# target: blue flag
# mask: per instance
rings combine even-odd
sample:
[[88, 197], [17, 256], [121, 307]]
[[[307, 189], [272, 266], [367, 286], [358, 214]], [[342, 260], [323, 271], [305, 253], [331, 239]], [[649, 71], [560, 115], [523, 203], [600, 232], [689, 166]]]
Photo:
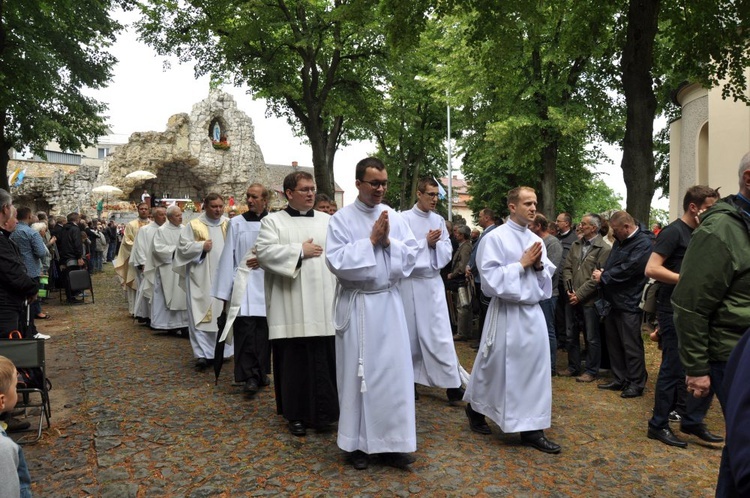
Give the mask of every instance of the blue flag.
[[437, 184], [438, 186], [439, 194], [439, 198], [440, 200], [444, 200], [446, 198], [447, 194], [445, 190], [439, 181], [438, 182], [433, 175], [433, 178]]

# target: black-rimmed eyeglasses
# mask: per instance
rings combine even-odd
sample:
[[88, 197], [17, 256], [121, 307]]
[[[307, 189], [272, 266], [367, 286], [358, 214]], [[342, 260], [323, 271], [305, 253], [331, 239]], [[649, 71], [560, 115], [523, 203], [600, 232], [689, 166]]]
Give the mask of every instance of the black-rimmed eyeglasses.
[[377, 188], [383, 187], [384, 189], [388, 187], [388, 182], [387, 180], [381, 181], [369, 181], [361, 180], [362, 183], [365, 183], [369, 185], [374, 189], [379, 189]]
[[437, 192], [421, 192], [422, 194], [427, 196], [431, 198], [435, 198], [439, 196], [439, 193]]

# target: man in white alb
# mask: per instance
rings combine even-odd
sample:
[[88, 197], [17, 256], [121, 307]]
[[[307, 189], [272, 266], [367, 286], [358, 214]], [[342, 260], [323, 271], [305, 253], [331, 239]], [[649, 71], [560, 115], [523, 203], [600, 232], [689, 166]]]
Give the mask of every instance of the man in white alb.
[[416, 427], [413, 383], [414, 375], [404, 308], [398, 287], [400, 280], [409, 276], [416, 262], [418, 244], [407, 223], [398, 213], [381, 203], [387, 187], [388, 177], [384, 164], [379, 159], [370, 157], [358, 162], [355, 171], [356, 186], [359, 192], [355, 202], [338, 211], [329, 224], [326, 253], [328, 266], [338, 279], [337, 304], [335, 309], [337, 378], [339, 390], [340, 413], [337, 444], [343, 450], [349, 452], [352, 465], [357, 469], [367, 469], [371, 454], [380, 454], [381, 461], [396, 467], [405, 467], [416, 460], [410, 453], [416, 451]]
[[459, 373], [458, 361], [453, 340], [444, 285], [439, 271], [452, 260], [452, 246], [443, 218], [434, 212], [439, 195], [437, 182], [431, 178], [424, 178], [419, 181], [417, 192], [417, 202], [411, 210], [402, 213], [419, 245], [416, 264], [409, 277], [400, 281], [400, 288], [410, 339], [415, 383], [427, 386], [447, 388], [447, 396], [450, 403], [461, 400], [464, 394]]
[[154, 236], [159, 227], [163, 225], [166, 221], [166, 208], [158, 207], [152, 209], [151, 213], [152, 221], [147, 225], [143, 227], [139, 230], [135, 239], [132, 253], [129, 261], [129, 265], [133, 266], [136, 273], [137, 290], [135, 299], [133, 312], [135, 317], [140, 319], [142, 323], [150, 324], [151, 308], [151, 301], [150, 297], [153, 286], [153, 281], [148, 281], [145, 277], [144, 273], [146, 262], [150, 255]]
[[175, 204], [166, 208], [166, 216], [168, 221], [159, 227], [154, 236], [151, 250], [144, 269], [144, 279], [153, 285], [150, 291], [146, 291], [151, 303], [151, 321], [150, 325], [152, 329], [165, 330], [175, 333], [188, 334], [188, 323], [187, 306], [184, 281], [181, 286], [182, 278], [172, 270], [173, 256], [176, 250], [182, 228], [182, 212], [180, 207]]
[[[217, 321], [223, 309], [223, 302], [211, 296], [212, 282], [219, 265], [219, 260], [223, 247], [229, 220], [223, 216], [224, 210], [223, 198], [219, 194], [211, 193], [205, 197], [202, 214], [185, 225], [181, 232], [173, 263], [173, 270], [185, 278], [190, 340], [196, 362], [195, 367], [200, 371], [205, 369], [213, 362], [218, 330]], [[224, 351], [224, 358], [232, 357], [233, 348], [228, 344]]]
[[552, 277], [556, 268], [547, 257], [543, 241], [527, 227], [535, 220], [537, 201], [535, 191], [528, 187], [517, 187], [508, 192], [508, 205], [510, 216], [507, 223], [497, 228], [484, 237], [477, 254], [477, 264], [482, 280], [482, 292], [491, 299], [483, 330], [481, 342], [464, 399], [471, 430], [489, 435], [491, 431], [485, 420], [486, 415], [497, 423], [504, 433], [520, 432], [522, 443], [547, 453], [560, 453], [560, 446], [546, 438], [543, 430], [551, 426], [551, 370], [547, 325], [539, 302], [552, 296]]

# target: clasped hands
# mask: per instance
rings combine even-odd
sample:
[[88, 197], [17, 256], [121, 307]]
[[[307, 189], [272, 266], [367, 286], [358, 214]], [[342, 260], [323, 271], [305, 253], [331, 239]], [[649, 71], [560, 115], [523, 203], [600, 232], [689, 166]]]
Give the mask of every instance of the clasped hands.
[[390, 229], [388, 217], [388, 211], [383, 211], [374, 224], [371, 232], [370, 239], [373, 246], [381, 245], [384, 249], [390, 246], [389, 233]]
[[543, 267], [541, 259], [543, 253], [542, 250], [542, 242], [534, 242], [530, 247], [526, 249], [522, 255], [521, 259], [519, 261], [524, 269], [533, 266], [535, 270], [540, 271]]

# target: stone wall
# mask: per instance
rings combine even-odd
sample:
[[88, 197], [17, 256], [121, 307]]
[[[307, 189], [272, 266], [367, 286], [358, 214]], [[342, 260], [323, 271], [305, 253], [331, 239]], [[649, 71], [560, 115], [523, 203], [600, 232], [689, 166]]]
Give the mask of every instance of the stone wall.
[[[46, 209], [58, 214], [76, 210], [89, 213], [102, 195], [91, 193], [92, 188], [103, 185], [111, 185], [122, 189], [123, 195], [109, 194], [107, 210], [131, 210], [133, 201], [139, 201], [144, 188], [157, 198], [167, 194], [171, 197], [189, 197], [197, 202], [209, 192], [217, 192], [228, 198], [231, 194], [237, 199], [243, 199], [246, 186], [253, 181], [267, 183], [268, 177], [262, 153], [254, 138], [254, 128], [251, 118], [240, 110], [230, 94], [218, 90], [211, 92], [207, 98], [193, 106], [190, 114], [176, 114], [169, 118], [165, 132], [136, 132], [131, 135], [127, 144], [120, 146], [104, 162], [100, 168], [85, 166], [68, 166], [20, 161], [27, 169], [26, 178], [20, 187], [12, 189], [14, 197], [25, 202], [17, 205], [29, 205], [36, 209]], [[212, 143], [211, 132], [214, 123], [219, 123], [222, 138], [226, 138], [227, 150], [216, 149]], [[127, 174], [137, 170], [146, 170], [157, 175], [156, 179], [144, 181], [125, 178]]]

